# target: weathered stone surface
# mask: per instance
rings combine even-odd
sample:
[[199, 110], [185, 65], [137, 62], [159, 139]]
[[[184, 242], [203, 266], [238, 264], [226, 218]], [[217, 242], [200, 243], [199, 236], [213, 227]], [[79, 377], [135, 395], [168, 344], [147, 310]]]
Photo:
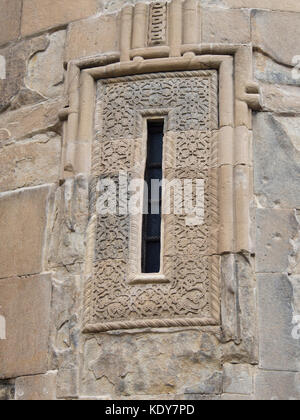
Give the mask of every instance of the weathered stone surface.
[[243, 394], [248, 395], [252, 394], [253, 390], [253, 386], [252, 369], [250, 365], [244, 365], [224, 364], [224, 377], [223, 392], [230, 394]]
[[295, 238], [299, 229], [299, 225], [295, 216], [295, 212], [291, 210], [269, 209], [258, 209], [256, 213], [257, 228], [256, 249], [257, 254], [256, 265], [256, 269], [258, 273], [279, 273], [288, 271], [289, 263], [289, 256], [293, 255], [293, 248], [291, 242], [291, 240]]
[[[94, 55], [106, 52], [119, 51], [119, 17], [116, 15], [109, 15], [107, 16], [102, 16], [72, 23], [69, 27], [68, 31], [65, 61], [69, 61], [73, 59]], [[82, 36], [83, 32], [86, 36]]]
[[211, 9], [204, 9], [202, 12], [202, 42], [211, 43], [247, 43], [251, 41], [250, 26], [250, 11], [241, 10]]
[[22, 41], [16, 44], [0, 50], [0, 55], [5, 56], [6, 66], [6, 78], [3, 80], [0, 79], [0, 112], [8, 108], [14, 109], [22, 105], [31, 104], [45, 100], [41, 95], [25, 86], [24, 79], [26, 75], [28, 60], [38, 52], [46, 50], [49, 44], [49, 41], [45, 35], [28, 40]]
[[256, 10], [252, 12], [252, 39], [255, 47], [257, 47], [269, 54], [279, 62], [285, 64], [292, 65], [293, 56], [297, 55], [297, 50], [295, 50], [295, 40], [300, 39], [300, 13], [292, 13], [270, 12]]
[[293, 320], [293, 289], [291, 284], [287, 275], [281, 274], [262, 274], [257, 276], [258, 286], [259, 312], [259, 329], [260, 351], [260, 368], [271, 370], [294, 371], [300, 371], [300, 340], [293, 339], [292, 332], [294, 327]]
[[295, 86], [275, 85], [264, 83], [260, 84], [261, 97], [261, 101], [264, 112], [265, 111], [290, 115], [291, 114], [300, 114], [300, 96], [299, 87]]
[[298, 176], [300, 168], [300, 118], [276, 117], [270, 114], [261, 113], [256, 115], [254, 119], [254, 156], [255, 166], [254, 170], [255, 182], [254, 187], [259, 206], [264, 207], [300, 208], [300, 186], [298, 180]]
[[33, 135], [49, 131], [58, 131], [61, 125], [59, 119], [59, 111], [64, 107], [64, 100], [52, 100], [54, 101], [49, 101], [30, 107], [23, 107], [15, 111], [5, 113], [0, 115], [0, 139], [2, 139], [2, 144], [12, 143], [15, 140], [25, 139], [32, 135]]
[[74, 398], [78, 397], [78, 369], [73, 368], [67, 369], [63, 368], [59, 370], [57, 378], [57, 398], [62, 399], [70, 398]]
[[56, 191], [55, 204], [55, 217], [53, 221], [52, 234], [50, 240], [49, 254], [47, 258], [49, 267], [66, 266], [84, 263], [86, 249], [85, 245], [86, 237], [86, 230], [88, 225], [89, 193], [88, 179], [84, 176], [79, 175], [73, 179], [68, 179], [61, 188]]
[[56, 399], [56, 372], [49, 372], [44, 375], [29, 376], [17, 378], [16, 380], [15, 397], [16, 400], [37, 401], [47, 401]]
[[15, 394], [15, 385], [13, 381], [0, 381], [0, 401], [14, 400]]
[[[267, 92], [267, 84], [284, 85], [291, 85], [300, 86], [300, 80], [296, 80], [293, 76], [293, 74], [290, 67], [284, 66], [275, 62], [275, 61], [268, 57], [258, 52], [254, 53], [254, 63], [255, 77], [257, 81], [265, 83], [263, 92]], [[284, 91], [285, 87], [283, 86], [277, 86], [277, 88], [282, 88]]]
[[[205, 389], [211, 388], [208, 392], [220, 387], [219, 375], [220, 369], [220, 350], [217, 337], [211, 333], [201, 333], [197, 330], [173, 332], [161, 329], [160, 333], [148, 332], [102, 334], [88, 340], [85, 345], [85, 367], [83, 379], [83, 395], [110, 395], [114, 397], [136, 395], [145, 395], [178, 394], [196, 392], [204, 393]], [[206, 381], [210, 377], [210, 384], [206, 385]]]
[[1, 238], [3, 245], [0, 249], [0, 278], [16, 276], [21, 276], [40, 273], [43, 268], [43, 252], [47, 219], [47, 214], [46, 214], [50, 189], [49, 185], [35, 188], [16, 191], [16, 192], [0, 194], [0, 226]]
[[56, 133], [48, 132], [49, 133], [37, 135], [29, 139], [2, 148], [0, 147], [0, 192], [47, 183], [54, 183], [58, 181], [59, 175], [61, 151], [61, 139]]
[[250, 401], [254, 400], [254, 397], [249, 395], [233, 394], [223, 394], [221, 399], [223, 400], [221, 401]]
[[30, 375], [41, 374], [47, 372], [48, 356], [49, 320], [51, 296], [51, 284], [49, 275], [40, 275], [26, 278], [13, 278], [0, 280], [0, 299], [1, 315], [5, 317], [6, 321], [6, 340], [0, 340], [0, 378], [2, 379]]
[[26, 74], [25, 82], [26, 86], [33, 91], [35, 91], [42, 96], [48, 98], [55, 98], [63, 94], [64, 66], [63, 68], [64, 54], [64, 49], [66, 38], [66, 31], [62, 30], [49, 35], [49, 46], [45, 51], [39, 52], [32, 56], [31, 57], [28, 63], [27, 76]]
[[292, 372], [274, 372], [260, 370], [258, 373], [255, 380], [255, 400], [300, 400], [300, 374]]
[[[285, 0], [284, 2], [281, 0], [220, 0], [220, 6], [226, 6], [234, 8], [245, 8], [266, 9], [282, 11], [300, 12], [300, 6], [298, 0]], [[203, 0], [209, 2], [211, 0]]]
[[0, 17], [0, 45], [16, 39], [18, 38], [20, 31], [21, 18], [22, 4], [22, 0], [0, 0], [0, 8], [1, 12]]
[[77, 0], [75, 8], [73, 0], [23, 0], [23, 8], [21, 32], [22, 36], [25, 36], [40, 32], [46, 29], [60, 26], [68, 23], [72, 21], [81, 19], [87, 17], [96, 13], [98, 9], [98, 0]]

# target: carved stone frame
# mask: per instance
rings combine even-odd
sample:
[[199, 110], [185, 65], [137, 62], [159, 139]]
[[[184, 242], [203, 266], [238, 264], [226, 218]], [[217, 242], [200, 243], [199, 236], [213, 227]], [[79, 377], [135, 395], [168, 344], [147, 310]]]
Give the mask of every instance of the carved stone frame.
[[[252, 81], [252, 47], [243, 45], [198, 44], [195, 37], [197, 20], [189, 8], [183, 10], [183, 18], [180, 1], [174, 0], [168, 7], [169, 24], [168, 39], [169, 45], [145, 47], [146, 36], [142, 20], [146, 20], [147, 6], [141, 3], [136, 7], [133, 17], [133, 8], [129, 6], [123, 9], [121, 20], [121, 51], [68, 63], [67, 80], [66, 84], [68, 101], [68, 106], [59, 114], [64, 123], [64, 139], [61, 177], [62, 181], [77, 174], [91, 175], [92, 149], [96, 82], [101, 79], [172, 71], [217, 70], [219, 75], [219, 132], [217, 142], [217, 173], [219, 216], [218, 245], [217, 255], [240, 253], [251, 254], [253, 250], [250, 222], [250, 203], [252, 195], [252, 170], [251, 151], [252, 125], [251, 110], [260, 110], [258, 85]], [[84, 326], [85, 332], [98, 332], [113, 329], [147, 327], [220, 325], [220, 295], [225, 285], [221, 284], [219, 273], [214, 273], [212, 287], [214, 291], [213, 314], [211, 319], [153, 320], [122, 322]], [[85, 267], [86, 293], [88, 298], [90, 291], [91, 277], [93, 272], [94, 240], [96, 219], [92, 217], [89, 224], [87, 235], [87, 254]], [[177, 26], [189, 22], [183, 27], [183, 40], [177, 38], [180, 32]], [[88, 319], [89, 308], [85, 307], [85, 319]], [[195, 26], [191, 29], [190, 21]], [[165, 281], [161, 277], [158, 282]], [[193, 0], [189, 3], [197, 4]]]

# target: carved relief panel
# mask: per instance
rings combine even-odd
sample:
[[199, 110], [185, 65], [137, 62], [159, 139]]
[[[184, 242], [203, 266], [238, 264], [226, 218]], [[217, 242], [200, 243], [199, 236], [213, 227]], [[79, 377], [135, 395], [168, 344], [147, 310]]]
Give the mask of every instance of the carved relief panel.
[[[95, 117], [95, 136], [92, 154], [91, 214], [94, 221], [93, 235], [93, 274], [86, 289], [86, 324], [98, 331], [125, 328], [202, 325], [215, 325], [219, 323], [219, 258], [217, 254], [217, 245], [219, 217], [218, 213], [217, 136], [219, 127], [218, 116], [218, 72], [214, 70], [199, 70], [195, 71], [158, 73], [98, 80]], [[174, 202], [170, 214], [163, 214], [162, 227], [161, 271], [157, 274], [145, 275], [141, 272], [141, 241], [142, 215], [119, 212], [113, 215], [98, 215], [97, 202], [103, 191], [99, 187], [99, 180], [111, 178], [116, 186], [117, 197], [124, 186], [120, 172], [125, 179], [125, 188], [132, 179], [143, 178], [145, 170], [146, 149], [146, 120], [159, 117], [165, 121], [163, 160], [163, 176], [169, 181], [190, 179], [195, 187], [196, 180], [200, 180], [203, 186], [203, 219], [198, 223], [189, 223], [189, 215], [183, 210], [182, 214], [174, 214]], [[126, 190], [125, 204], [130, 195]]]

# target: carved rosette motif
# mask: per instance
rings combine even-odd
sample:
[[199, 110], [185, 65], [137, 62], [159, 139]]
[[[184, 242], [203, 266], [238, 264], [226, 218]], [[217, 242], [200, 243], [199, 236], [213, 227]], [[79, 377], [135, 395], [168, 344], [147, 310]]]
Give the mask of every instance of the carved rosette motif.
[[218, 131], [218, 82], [217, 71], [199, 71], [159, 73], [102, 80], [98, 81], [95, 121], [96, 130], [93, 151], [91, 198], [91, 212], [95, 214], [97, 195], [97, 180], [104, 177], [117, 177], [119, 171], [126, 171], [129, 177], [143, 176], [144, 146], [143, 120], [148, 116], [165, 115], [167, 124], [164, 143], [164, 176], [169, 179], [202, 179], [204, 184], [204, 224], [192, 226], [186, 224], [186, 214], [167, 216], [164, 221], [163, 254], [163, 268], [167, 284], [132, 284], [128, 281], [131, 271], [138, 270], [139, 225], [140, 219], [134, 216], [97, 216], [95, 238], [94, 275], [87, 285], [86, 298], [87, 313], [86, 322], [89, 326], [97, 325], [97, 331], [121, 328], [198, 325], [217, 325], [219, 321], [219, 258], [216, 254], [218, 221], [217, 174], [217, 152], [216, 139]]

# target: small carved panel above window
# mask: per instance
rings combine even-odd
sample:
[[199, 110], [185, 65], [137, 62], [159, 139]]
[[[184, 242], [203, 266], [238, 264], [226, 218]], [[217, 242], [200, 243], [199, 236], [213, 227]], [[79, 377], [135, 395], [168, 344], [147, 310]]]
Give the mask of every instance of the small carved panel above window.
[[[93, 180], [91, 190], [91, 213], [95, 221], [93, 250], [94, 274], [87, 287], [86, 320], [87, 325], [97, 325], [97, 331], [125, 328], [206, 325], [217, 325], [219, 321], [219, 259], [217, 255], [218, 203], [217, 146], [218, 124], [218, 74], [216, 70], [160, 73], [100, 80], [98, 84], [95, 120], [96, 130], [93, 151]], [[161, 253], [161, 263], [157, 262], [155, 270], [143, 269], [143, 240], [151, 236], [142, 234], [146, 219], [141, 212], [132, 212], [130, 206], [125, 206], [132, 201], [132, 181], [152, 179], [156, 170], [159, 178], [163, 177], [162, 196], [159, 192], [161, 228], [155, 237]], [[186, 207], [186, 201], [179, 211], [174, 211], [177, 205], [186, 200], [186, 192], [190, 187], [192, 205], [200, 198], [200, 206], [195, 214]], [[116, 214], [99, 214], [100, 205], [106, 199], [111, 202]], [[145, 183], [137, 190], [142, 202], [145, 195]], [[149, 154], [158, 152], [161, 158], [150, 159]], [[109, 193], [105, 192], [103, 181], [109, 189]], [[151, 134], [159, 135], [159, 142]], [[159, 147], [163, 148], [162, 161]], [[171, 189], [169, 203], [166, 198]], [[148, 143], [153, 140], [153, 150]], [[140, 207], [148, 210], [148, 204]], [[151, 223], [152, 218], [147, 218], [147, 223]], [[155, 121], [160, 123], [155, 129]], [[151, 168], [151, 178], [147, 174]], [[179, 184], [179, 191], [174, 189]], [[170, 203], [170, 211], [166, 210]]]
[[152, 3], [150, 6], [150, 10], [149, 33], [149, 40], [148, 42], [149, 46], [155, 46], [162, 45], [166, 44], [167, 38], [167, 3]]

